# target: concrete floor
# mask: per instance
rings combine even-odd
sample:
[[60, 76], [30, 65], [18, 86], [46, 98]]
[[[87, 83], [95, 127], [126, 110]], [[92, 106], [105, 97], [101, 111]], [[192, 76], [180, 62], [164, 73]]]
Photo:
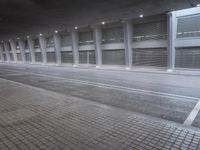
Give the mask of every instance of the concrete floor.
[[[88, 69], [38, 66], [34, 65], [10, 64], [0, 64], [0, 105], [0, 120], [0, 134], [0, 146], [4, 149], [9, 148], [9, 143], [14, 147], [10, 149], [26, 149], [31, 145], [35, 149], [73, 149], [152, 149], [157, 147], [157, 149], [169, 149], [173, 148], [199, 149], [200, 139], [200, 113], [190, 125], [183, 125], [185, 121], [194, 109], [200, 98], [200, 81], [199, 76], [167, 74], [163, 73], [145, 73], [141, 72], [113, 71], [93, 69]], [[16, 143], [17, 141], [23, 143], [20, 148]], [[12, 134], [16, 134], [14, 139], [12, 139]], [[24, 142], [24, 136], [28, 139]]]

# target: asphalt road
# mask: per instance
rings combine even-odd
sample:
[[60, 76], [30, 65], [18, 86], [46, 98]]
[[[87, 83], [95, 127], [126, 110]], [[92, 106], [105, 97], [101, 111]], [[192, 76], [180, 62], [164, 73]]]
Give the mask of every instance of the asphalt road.
[[[42, 66], [36, 65], [12, 64], [8, 65], [4, 64], [0, 64], [0, 78], [2, 78], [21, 83], [60, 93], [71, 96], [74, 96], [83, 99], [97, 102], [129, 110], [151, 116], [183, 124], [198, 103], [200, 98], [200, 80], [199, 76], [185, 75], [180, 75], [160, 73], [129, 72], [127, 71], [88, 69], [84, 69], [68, 67]], [[200, 114], [197, 114], [197, 117], [192, 116], [194, 120], [190, 123], [196, 127], [200, 127]]]

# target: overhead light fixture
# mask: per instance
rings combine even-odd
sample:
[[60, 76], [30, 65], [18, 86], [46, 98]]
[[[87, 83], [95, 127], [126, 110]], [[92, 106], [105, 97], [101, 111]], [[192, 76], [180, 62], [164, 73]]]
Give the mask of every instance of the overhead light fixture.
[[56, 30], [53, 32], [58, 33], [58, 31]]
[[77, 28], [79, 27], [75, 26], [75, 30], [79, 29]]
[[142, 14], [141, 13], [139, 17], [142, 18], [145, 16]]
[[18, 40], [21, 38], [17, 37]]
[[104, 21], [100, 24], [104, 25], [106, 23]]
[[27, 36], [27, 38], [30, 38], [30, 36]]
[[42, 36], [42, 33], [38, 34], [41, 36]]
[[200, 7], [200, 4], [195, 5], [198, 7]]

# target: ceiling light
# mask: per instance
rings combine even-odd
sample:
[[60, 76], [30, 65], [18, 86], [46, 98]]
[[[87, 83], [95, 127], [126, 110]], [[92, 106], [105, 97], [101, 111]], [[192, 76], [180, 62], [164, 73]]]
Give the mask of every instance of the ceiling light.
[[198, 7], [200, 7], [200, 4], [195, 5]]
[[41, 36], [42, 36], [42, 33], [38, 34]]
[[18, 40], [21, 38], [17, 37]]
[[58, 33], [58, 31], [56, 30], [53, 32]]
[[141, 13], [139, 17], [142, 18], [145, 16], [142, 14]]
[[30, 36], [27, 36], [28, 39]]
[[106, 23], [104, 21], [100, 24], [104, 25]]
[[75, 26], [75, 30], [79, 29], [77, 28], [79, 27]]

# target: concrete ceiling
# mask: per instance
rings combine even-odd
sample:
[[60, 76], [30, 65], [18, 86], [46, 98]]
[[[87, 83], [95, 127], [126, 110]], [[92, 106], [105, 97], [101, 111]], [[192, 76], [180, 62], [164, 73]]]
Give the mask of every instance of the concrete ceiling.
[[60, 30], [77, 25], [84, 25], [91, 24], [103, 21], [111, 20], [115, 20], [127, 18], [135, 18], [139, 16], [139, 14], [144, 14], [144, 16], [148, 16], [156, 14], [162, 14], [168, 11], [181, 9], [193, 7], [198, 3], [200, 3], [200, 0], [86, 0], [70, 0], [72, 1], [64, 0], [0, 0], [0, 38], [3, 39], [13, 38], [40, 33], [52, 32], [55, 30]]

